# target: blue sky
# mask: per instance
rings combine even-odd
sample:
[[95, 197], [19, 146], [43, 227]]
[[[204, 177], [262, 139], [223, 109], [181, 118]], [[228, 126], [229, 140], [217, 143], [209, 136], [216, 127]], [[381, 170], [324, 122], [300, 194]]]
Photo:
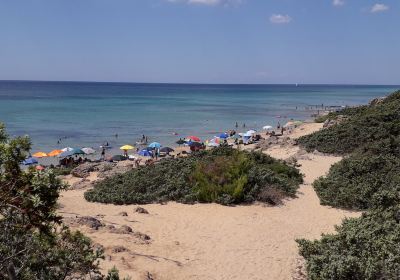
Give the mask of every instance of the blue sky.
[[0, 0], [0, 80], [14, 79], [33, 80], [64, 80], [150, 82], [223, 83], [346, 83], [369, 84], [400, 84], [400, 0], [371, 1], [367, 0], [24, 0]]

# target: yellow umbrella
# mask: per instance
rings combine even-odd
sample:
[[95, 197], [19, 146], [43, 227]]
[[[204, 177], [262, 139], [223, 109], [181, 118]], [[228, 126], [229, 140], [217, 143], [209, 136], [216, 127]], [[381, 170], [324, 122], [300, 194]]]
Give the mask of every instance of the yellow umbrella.
[[51, 157], [56, 156], [57, 156], [63, 152], [62, 150], [54, 150], [49, 153], [47, 155]]
[[125, 145], [119, 148], [122, 150], [130, 150], [134, 149], [134, 147], [130, 145]]
[[38, 158], [47, 157], [48, 155], [46, 153], [42, 152], [37, 152], [31, 156]]

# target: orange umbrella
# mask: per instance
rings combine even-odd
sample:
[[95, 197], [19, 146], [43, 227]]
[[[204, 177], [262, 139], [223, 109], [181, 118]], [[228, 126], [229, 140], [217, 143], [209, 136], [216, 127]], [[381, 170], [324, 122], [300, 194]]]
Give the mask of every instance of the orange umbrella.
[[57, 156], [63, 152], [62, 150], [54, 150], [49, 153], [47, 155], [51, 157]]
[[37, 152], [31, 156], [38, 158], [47, 157], [48, 155], [46, 153], [42, 152]]

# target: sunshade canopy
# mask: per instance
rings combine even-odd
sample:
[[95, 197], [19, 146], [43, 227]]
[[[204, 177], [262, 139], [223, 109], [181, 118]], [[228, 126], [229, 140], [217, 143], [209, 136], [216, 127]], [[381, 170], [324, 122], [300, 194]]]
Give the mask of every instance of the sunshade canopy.
[[31, 157], [26, 158], [22, 163], [25, 165], [28, 165], [37, 164], [38, 162], [35, 158]]
[[44, 152], [37, 152], [35, 153], [31, 156], [38, 158], [47, 157], [48, 155]]
[[121, 150], [130, 150], [134, 149], [134, 147], [130, 145], [123, 145], [125, 146], [121, 146], [120, 149]]
[[57, 156], [63, 152], [62, 150], [56, 150], [58, 149], [54, 150], [48, 153], [48, 156], [55, 157], [53, 156]]

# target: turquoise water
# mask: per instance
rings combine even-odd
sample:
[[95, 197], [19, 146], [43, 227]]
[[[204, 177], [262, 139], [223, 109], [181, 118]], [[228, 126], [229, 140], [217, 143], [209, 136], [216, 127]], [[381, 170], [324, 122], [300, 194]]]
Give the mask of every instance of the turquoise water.
[[[400, 87], [390, 86], [360, 86], [292, 85], [197, 85], [106, 83], [56, 82], [16, 82], [0, 81], [0, 120], [6, 124], [10, 135], [30, 135], [34, 149], [47, 151], [68, 146], [77, 147], [90, 146], [96, 148], [105, 141], [116, 147], [123, 144], [133, 144], [144, 134], [148, 136], [150, 141], [157, 141], [165, 145], [171, 145], [180, 137], [191, 135], [207, 138], [230, 129], [234, 129], [235, 123], [239, 123], [239, 130], [258, 129], [265, 125], [276, 125], [278, 121], [283, 124], [289, 119], [308, 119], [312, 112], [305, 110], [305, 106], [312, 104], [337, 105], [352, 105], [365, 104], [372, 98], [389, 94]], [[63, 138], [60, 144], [56, 143], [59, 138]], [[242, 123], [246, 123], [246, 128], [242, 128]]]

